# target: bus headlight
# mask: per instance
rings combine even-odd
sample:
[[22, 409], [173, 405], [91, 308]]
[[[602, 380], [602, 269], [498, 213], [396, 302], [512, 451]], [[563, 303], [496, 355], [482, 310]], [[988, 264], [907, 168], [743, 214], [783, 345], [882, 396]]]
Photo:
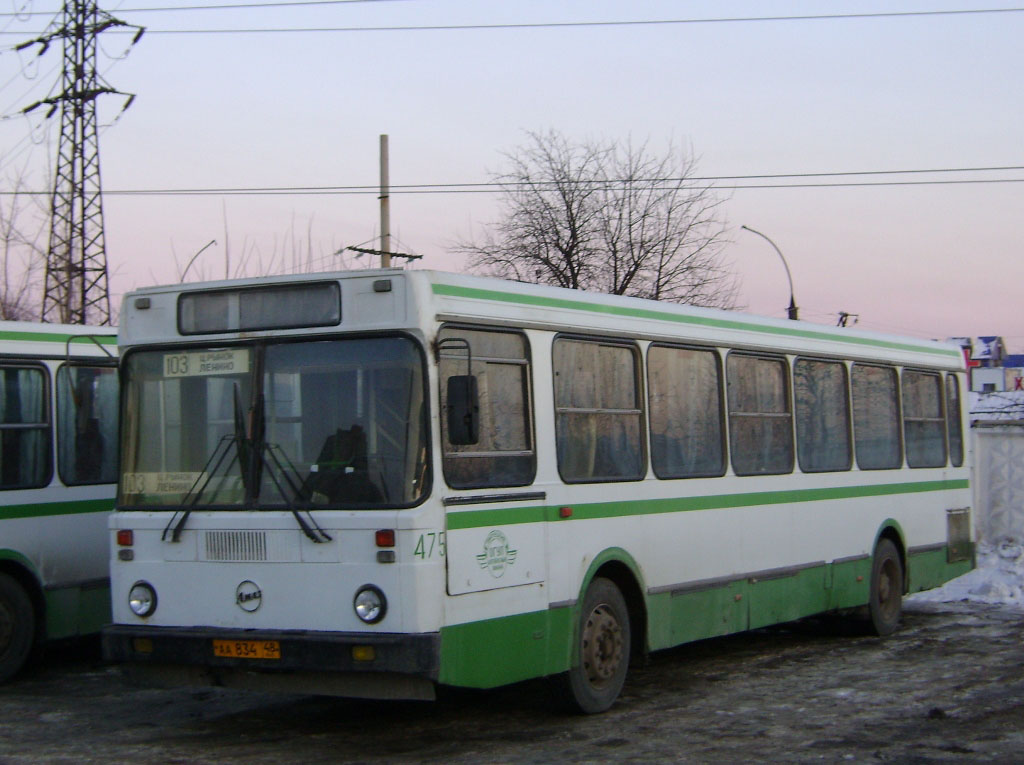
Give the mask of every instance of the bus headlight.
[[387, 608], [387, 602], [384, 593], [377, 587], [373, 585], [365, 585], [357, 591], [353, 603], [354, 609], [359, 619], [368, 624], [374, 624], [379, 622], [384, 618]]
[[139, 581], [132, 586], [128, 596], [128, 601], [129, 607], [133, 613], [140, 617], [147, 617], [153, 614], [157, 606], [157, 596], [154, 588], [148, 583], [143, 581]]

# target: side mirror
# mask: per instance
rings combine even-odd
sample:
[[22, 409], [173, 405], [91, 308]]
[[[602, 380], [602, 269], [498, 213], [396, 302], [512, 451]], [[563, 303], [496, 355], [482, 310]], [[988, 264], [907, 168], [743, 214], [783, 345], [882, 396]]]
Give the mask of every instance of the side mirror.
[[447, 379], [447, 425], [449, 442], [454, 445], [471, 445], [479, 442], [479, 397], [476, 377], [471, 375], [453, 375]]

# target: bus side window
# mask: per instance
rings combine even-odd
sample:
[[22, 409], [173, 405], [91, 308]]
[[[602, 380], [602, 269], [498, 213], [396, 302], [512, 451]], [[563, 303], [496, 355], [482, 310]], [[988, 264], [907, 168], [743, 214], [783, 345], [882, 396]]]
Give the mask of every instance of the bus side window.
[[798, 458], [801, 469], [805, 472], [843, 471], [851, 468], [852, 452], [850, 438], [849, 394], [846, 367], [842, 362], [813, 360], [800, 358], [794, 362], [794, 383]]
[[721, 365], [716, 351], [652, 345], [648, 351], [648, 389], [652, 468], [659, 479], [722, 476], [725, 471], [724, 419], [721, 386]]
[[58, 468], [61, 479], [65, 485], [112, 483], [117, 480], [118, 392], [118, 377], [116, 368], [108, 366], [62, 365], [57, 374], [57, 412]]
[[946, 409], [951, 465], [958, 467], [963, 465], [964, 455], [959, 382], [955, 375], [947, 374], [946, 379], [946, 388], [947, 402]]
[[41, 367], [26, 367], [0, 366], [0, 489], [18, 489], [42, 487], [49, 483], [51, 450], [46, 374]]
[[758, 475], [790, 473], [793, 468], [793, 429], [788, 386], [788, 367], [783, 359], [746, 355], [733, 352], [727, 357], [727, 384], [729, 408], [729, 428], [733, 470], [738, 475]]
[[558, 465], [561, 476], [567, 482], [583, 482], [641, 480], [645, 473], [644, 434], [637, 348], [630, 344], [557, 337], [553, 347], [554, 384]]
[[852, 369], [852, 390], [854, 421], [855, 452], [858, 467], [863, 470], [900, 468], [902, 462], [902, 446], [900, 438], [899, 411], [896, 371], [892, 368], [856, 363]]
[[946, 465], [946, 445], [945, 441], [946, 419], [944, 412], [944, 398], [939, 374], [904, 370], [902, 377], [902, 390], [906, 456], [908, 467], [941, 467]]
[[[453, 488], [507, 487], [529, 485], [534, 479], [536, 464], [533, 440], [529, 353], [525, 335], [516, 331], [485, 330], [446, 326], [438, 334], [441, 421], [443, 449], [442, 464], [446, 482]], [[460, 432], [456, 433], [448, 422], [449, 396], [456, 396], [469, 405], [475, 397], [478, 407], [475, 423], [461, 423]], [[471, 368], [467, 369], [470, 348], [472, 352]], [[443, 342], [458, 339], [466, 342]]]

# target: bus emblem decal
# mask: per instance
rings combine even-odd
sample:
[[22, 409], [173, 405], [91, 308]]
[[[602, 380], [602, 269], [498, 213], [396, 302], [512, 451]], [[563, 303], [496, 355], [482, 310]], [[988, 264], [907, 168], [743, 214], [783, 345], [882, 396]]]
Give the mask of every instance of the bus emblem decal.
[[236, 590], [236, 604], [245, 611], [250, 612], [255, 612], [260, 606], [262, 602], [262, 593], [258, 585], [248, 579], [239, 584]]
[[514, 564], [518, 551], [510, 548], [506, 537], [500, 530], [492, 530], [485, 539], [483, 553], [475, 556], [481, 568], [487, 569], [494, 578], [501, 578], [508, 567]]

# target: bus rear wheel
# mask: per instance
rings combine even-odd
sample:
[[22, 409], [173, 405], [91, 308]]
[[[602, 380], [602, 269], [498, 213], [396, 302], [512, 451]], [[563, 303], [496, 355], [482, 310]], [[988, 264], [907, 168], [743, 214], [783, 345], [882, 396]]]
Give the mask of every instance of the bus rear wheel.
[[0, 683], [4, 683], [16, 674], [24, 665], [32, 650], [35, 631], [34, 611], [29, 596], [17, 581], [9, 575], [0, 573]]
[[896, 547], [890, 539], [881, 539], [877, 545], [873, 560], [869, 606], [869, 623], [871, 631], [878, 636], [889, 635], [897, 629], [901, 617], [904, 576], [902, 563]]
[[609, 579], [595, 578], [588, 588], [581, 609], [577, 646], [578, 660], [562, 679], [570, 705], [578, 711], [588, 714], [603, 712], [613, 704], [621, 691], [627, 674], [631, 647], [630, 621], [625, 601], [618, 587]]

